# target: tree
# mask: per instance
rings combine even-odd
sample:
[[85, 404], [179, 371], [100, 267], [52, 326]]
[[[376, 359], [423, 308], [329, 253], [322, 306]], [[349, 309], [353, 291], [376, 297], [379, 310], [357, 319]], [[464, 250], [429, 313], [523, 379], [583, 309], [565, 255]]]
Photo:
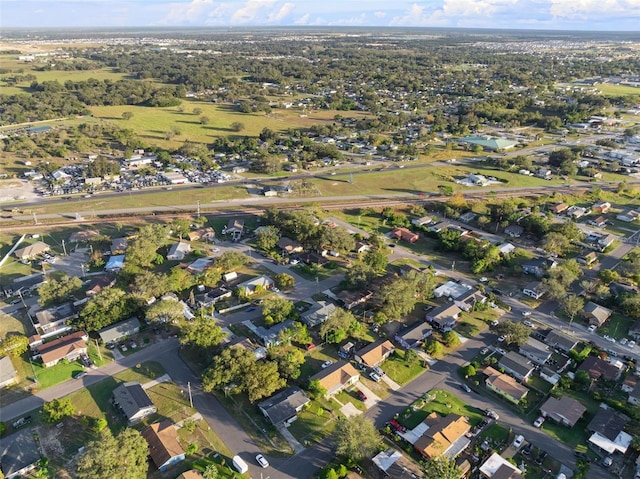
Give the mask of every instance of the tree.
[[544, 246], [545, 250], [559, 254], [564, 254], [569, 248], [571, 244], [569, 238], [558, 232], [550, 232], [546, 234], [544, 241]]
[[126, 258], [125, 269], [130, 271], [139, 268], [146, 268], [152, 265], [157, 255], [158, 248], [162, 245], [167, 233], [167, 229], [165, 226], [156, 224], [148, 224], [140, 228], [135, 239], [126, 247]]
[[208, 464], [202, 474], [203, 478], [204, 479], [217, 479], [219, 475], [217, 467], [215, 464]]
[[338, 343], [344, 339], [356, 320], [352, 313], [341, 308], [337, 308], [320, 327], [319, 332], [320, 336], [330, 343]]
[[376, 276], [375, 270], [369, 265], [362, 262], [356, 262], [349, 268], [345, 274], [345, 282], [348, 288], [353, 289], [361, 288], [370, 283]]
[[274, 276], [274, 281], [277, 287], [281, 289], [285, 289], [292, 288], [295, 284], [295, 278], [287, 273], [279, 273]]
[[61, 399], [55, 399], [43, 405], [42, 414], [45, 421], [51, 424], [58, 422], [65, 417], [74, 415], [75, 409], [69, 398], [63, 398]]
[[294, 303], [283, 298], [275, 297], [264, 299], [261, 307], [265, 322], [266, 325], [272, 325], [281, 322], [293, 316], [296, 311], [295, 308]]
[[129, 318], [134, 310], [133, 298], [120, 289], [114, 287], [103, 290], [89, 300], [76, 321], [77, 326], [89, 332], [96, 331], [119, 321]]
[[248, 257], [241, 253], [233, 251], [227, 251], [217, 258], [216, 265], [221, 271], [226, 272], [232, 271], [245, 265], [250, 261]]
[[279, 231], [276, 227], [272, 226], [266, 226], [258, 231], [256, 234], [256, 244], [259, 249], [266, 252], [273, 250], [278, 242], [280, 237]]
[[214, 320], [204, 317], [198, 316], [192, 321], [185, 321], [180, 324], [179, 329], [180, 343], [203, 348], [209, 348], [218, 344], [224, 339], [225, 335], [222, 329], [218, 326]]
[[598, 274], [599, 279], [601, 279], [603, 283], [608, 285], [609, 284], [613, 282], [616, 282], [620, 280], [620, 276], [616, 271], [608, 269], [604, 269], [599, 271]]
[[495, 331], [499, 334], [505, 336], [505, 341], [509, 344], [517, 344], [519, 347], [526, 343], [529, 337], [531, 330], [530, 328], [522, 323], [511, 321], [502, 321], [495, 327]]
[[38, 303], [42, 306], [49, 306], [58, 304], [62, 301], [67, 300], [71, 297], [81, 292], [82, 288], [82, 280], [78, 277], [74, 277], [72, 278], [67, 275], [63, 275], [59, 280], [51, 279], [38, 288]]
[[560, 304], [565, 313], [569, 318], [570, 324], [573, 322], [575, 315], [579, 313], [583, 308], [585, 304], [584, 299], [574, 294], [569, 294], [560, 299]]
[[370, 457], [382, 447], [382, 438], [376, 428], [372, 420], [362, 415], [357, 415], [349, 418], [339, 419], [335, 427], [334, 438], [337, 446], [336, 451], [337, 454], [353, 461], [358, 461]]
[[29, 339], [24, 335], [20, 334], [9, 333], [5, 337], [0, 343], [0, 350], [3, 354], [8, 355], [14, 357], [19, 357], [28, 350], [29, 344]]
[[197, 107], [193, 109], [193, 114], [197, 116], [197, 115], [201, 115], [202, 113], [202, 109], [198, 107]]
[[300, 375], [300, 367], [305, 361], [305, 356], [303, 351], [298, 348], [290, 348], [277, 346], [269, 349], [269, 357], [275, 361], [278, 365], [278, 370], [281, 376], [286, 379], [297, 379]]
[[162, 323], [169, 322], [173, 322], [184, 317], [184, 307], [177, 301], [168, 299], [166, 300], [161, 300], [154, 303], [149, 307], [146, 313], [146, 319], [152, 322], [157, 322]]
[[414, 308], [417, 301], [418, 276], [414, 275], [407, 275], [399, 277], [390, 282], [383, 284], [378, 293], [378, 298], [382, 305], [381, 311], [385, 313], [390, 319], [398, 319], [410, 313]]
[[442, 334], [442, 339], [444, 343], [447, 347], [455, 347], [459, 345], [460, 343], [460, 339], [456, 332], [454, 331], [448, 331]]
[[210, 118], [207, 116], [201, 116], [200, 119], [200, 124], [203, 125], [208, 125], [210, 122]]
[[249, 401], [252, 403], [263, 398], [270, 396], [280, 389], [286, 386], [286, 380], [280, 376], [278, 369], [278, 363], [274, 361], [259, 362], [255, 362], [253, 366], [244, 372], [242, 383], [243, 390], [247, 393]]
[[195, 454], [198, 450], [198, 444], [196, 443], [189, 443], [187, 446], [186, 450], [186, 454], [191, 455]]
[[462, 472], [454, 460], [450, 460], [443, 456], [432, 458], [425, 460], [423, 469], [427, 478], [431, 479], [458, 479], [462, 476]]
[[135, 276], [132, 287], [135, 292], [141, 294], [145, 299], [160, 296], [170, 291], [168, 287], [168, 280], [166, 275], [161, 273], [156, 273], [146, 270]]
[[429, 355], [435, 358], [441, 358], [444, 354], [444, 347], [441, 342], [437, 340], [432, 338], [426, 343], [425, 348], [425, 352]]
[[244, 130], [245, 129], [245, 125], [241, 122], [233, 122], [230, 127], [233, 132], [240, 132]]
[[134, 115], [133, 113], [129, 111], [126, 111], [122, 113], [122, 118], [125, 120], [130, 120]]
[[327, 392], [327, 390], [321, 385], [320, 381], [316, 379], [317, 380], [314, 380], [310, 381], [307, 389], [311, 396], [315, 398], [320, 398], [325, 396]]
[[364, 263], [369, 266], [377, 273], [384, 273], [388, 264], [388, 258], [382, 251], [378, 250], [370, 250], [364, 255], [363, 260]]
[[235, 383], [237, 389], [241, 390], [241, 386], [242, 378], [246, 370], [250, 369], [256, 364], [254, 352], [241, 348], [233, 347], [223, 349], [221, 353], [213, 357], [210, 367], [205, 370], [202, 376], [202, 387], [205, 392], [210, 392], [215, 389], [222, 389]]
[[85, 452], [80, 456], [77, 466], [77, 479], [146, 479], [148, 466], [148, 458], [149, 451], [147, 442], [138, 431], [128, 428], [124, 429], [121, 433], [114, 437], [109, 428], [104, 428], [98, 435], [95, 440], [90, 441], [86, 446]]
[[477, 373], [476, 369], [473, 364], [469, 364], [463, 367], [462, 367], [461, 371], [465, 378], [474, 377]]
[[546, 293], [551, 299], [558, 300], [566, 295], [566, 289], [564, 285], [557, 280], [550, 278], [545, 278], [542, 282]]

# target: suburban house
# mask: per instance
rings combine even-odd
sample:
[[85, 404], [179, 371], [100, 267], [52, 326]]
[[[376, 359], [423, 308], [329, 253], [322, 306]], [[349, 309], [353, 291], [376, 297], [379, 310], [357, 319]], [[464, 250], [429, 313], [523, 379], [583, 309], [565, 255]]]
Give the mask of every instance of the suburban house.
[[157, 412], [156, 407], [139, 382], [127, 382], [119, 385], [113, 392], [112, 399], [113, 404], [126, 416], [129, 426], [135, 425], [145, 418]]
[[377, 366], [387, 359], [395, 350], [394, 345], [388, 340], [381, 339], [368, 345], [357, 351], [354, 355], [354, 359], [358, 362], [367, 366], [372, 367]]
[[588, 221], [588, 223], [592, 225], [601, 228], [607, 225], [607, 219], [603, 216], [599, 216], [595, 218]]
[[124, 253], [128, 245], [128, 240], [124, 236], [119, 238], [113, 238], [111, 242], [111, 248], [110, 246], [111, 255], [118, 255]]
[[90, 281], [84, 294], [89, 297], [94, 296], [102, 291], [111, 287], [115, 285], [116, 281], [115, 276], [107, 274], [100, 275], [91, 277]]
[[524, 356], [537, 364], [542, 365], [546, 363], [550, 359], [552, 354], [547, 345], [542, 342], [535, 339], [529, 336], [526, 343], [520, 346], [519, 349], [520, 354]]
[[582, 416], [586, 412], [587, 408], [575, 399], [564, 396], [557, 399], [552, 396], [540, 407], [541, 414], [545, 417], [568, 427], [573, 427]]
[[266, 347], [274, 346], [279, 344], [281, 332], [292, 327], [294, 321], [288, 319], [280, 323], [275, 324], [271, 328], [267, 329], [262, 326], [255, 326], [252, 321], [248, 320], [241, 322], [250, 329], [259, 339], [262, 344]]
[[508, 236], [512, 238], [519, 238], [524, 233], [524, 229], [521, 225], [513, 224], [508, 226], [504, 229], [504, 233]]
[[422, 227], [423, 226], [433, 223], [433, 218], [430, 216], [423, 216], [425, 217], [417, 218], [411, 220], [411, 224]]
[[442, 221], [435, 224], [431, 224], [427, 226], [427, 230], [430, 232], [438, 233], [445, 229], [449, 224], [449, 223], [445, 221]]
[[519, 380], [526, 382], [533, 372], [535, 368], [531, 361], [518, 353], [510, 351], [499, 360], [498, 367], [504, 369], [504, 371]]
[[428, 312], [426, 315], [426, 320], [437, 329], [444, 332], [449, 331], [453, 329], [462, 310], [455, 304], [445, 304]]
[[231, 219], [221, 233], [226, 234], [230, 234], [233, 241], [238, 241], [242, 236], [244, 232], [244, 220]]
[[288, 255], [299, 253], [303, 252], [303, 248], [301, 244], [287, 237], [281, 237], [277, 243], [277, 247], [281, 250], [283, 254]]
[[546, 168], [539, 168], [534, 174], [536, 177], [548, 180], [552, 180], [552, 171]]
[[356, 290], [352, 291], [348, 290], [344, 290], [337, 294], [337, 298], [343, 305], [345, 309], [350, 310], [360, 304], [364, 303], [374, 295], [373, 291], [367, 290]]
[[[640, 383], [639, 383], [635, 385], [631, 391], [628, 391], [628, 397], [627, 402], [635, 406], [636, 406], [640, 405]], [[637, 376], [633, 376], [631, 377], [636, 377], [637, 379]]]
[[592, 205], [591, 210], [593, 214], [605, 214], [609, 212], [611, 208], [611, 204], [609, 202], [603, 201], [599, 201]]
[[326, 397], [328, 398], [338, 393], [344, 389], [354, 384], [359, 380], [360, 376], [359, 372], [348, 362], [343, 360], [340, 360], [335, 363], [322, 370], [309, 378], [309, 382], [317, 380], [322, 388], [326, 390]]
[[258, 406], [265, 417], [275, 426], [288, 426], [297, 419], [297, 415], [310, 401], [303, 390], [297, 387], [290, 387], [272, 396], [266, 400], [259, 403]]
[[617, 238], [614, 235], [610, 234], [606, 234], [608, 235], [603, 235], [598, 238], [597, 241], [598, 248], [599, 248], [601, 252], [605, 250], [615, 242]]
[[176, 479], [203, 479], [201, 472], [195, 469], [191, 469], [191, 470], [183, 472], [183, 473], [179, 475]]
[[208, 241], [214, 241], [215, 237], [215, 232], [213, 228], [207, 227], [209, 228], [204, 228], [194, 231], [188, 233], [187, 238], [191, 241], [197, 241], [201, 240]]
[[371, 245], [369, 243], [361, 241], [357, 241], [355, 245], [355, 247], [354, 251], [357, 253], [363, 253], [368, 251], [371, 249]]
[[399, 451], [392, 448], [386, 450], [379, 453], [371, 459], [373, 462], [384, 475], [384, 477], [388, 477], [396, 479], [414, 479], [418, 477], [422, 477], [423, 473], [416, 463], [408, 459]]
[[[235, 342], [229, 347], [235, 347], [244, 349], [253, 353], [256, 361], [266, 358], [268, 354], [268, 352], [266, 348], [255, 343], [251, 339], [247, 338], [239, 339], [241, 338], [236, 338], [237, 342]], [[226, 339], [234, 335], [226, 328], [222, 329], [228, 331]]]
[[539, 257], [537, 257], [522, 265], [523, 272], [526, 274], [532, 274], [540, 278], [549, 270], [555, 268], [558, 264], [555, 260]]
[[140, 323], [138, 319], [134, 317], [114, 324], [99, 331], [98, 333], [101, 339], [104, 344], [114, 343], [139, 332], [140, 328]]
[[544, 341], [550, 348], [557, 349], [567, 353], [575, 348], [578, 344], [579, 340], [564, 333], [560, 331], [556, 330], [551, 330], [545, 335]]
[[189, 243], [185, 242], [179, 242], [172, 245], [166, 257], [169, 261], [179, 261], [183, 260], [186, 255], [191, 251], [191, 247]]
[[617, 215], [616, 218], [617, 219], [624, 222], [630, 222], [637, 221], [640, 217], [640, 211], [629, 209]]
[[419, 235], [405, 228], [394, 228], [389, 234], [391, 238], [401, 239], [402, 240], [410, 243], [414, 243], [419, 240]]
[[499, 245], [498, 244], [498, 249], [501, 255], [505, 256], [512, 253], [516, 249], [514, 245], [508, 242], [506, 242]]
[[193, 306], [205, 307], [209, 307], [224, 299], [232, 297], [232, 291], [224, 286], [219, 286], [221, 287], [212, 288], [207, 291], [199, 293], [194, 295], [194, 299], [197, 304]]
[[528, 388], [520, 384], [512, 377], [502, 373], [489, 366], [482, 371], [487, 377], [485, 380], [485, 385], [491, 390], [503, 397], [516, 404], [517, 404], [528, 394]]
[[28, 477], [28, 472], [33, 470], [40, 464], [41, 456], [40, 448], [34, 437], [34, 430], [31, 428], [25, 428], [14, 433], [0, 438], [0, 460], [1, 470], [5, 478], [8, 479]]
[[582, 217], [586, 215], [590, 211], [586, 208], [577, 206], [573, 205], [575, 206], [571, 206], [565, 211], [566, 216], [572, 217], [573, 219], [577, 219]]
[[566, 211], [569, 207], [570, 206], [565, 203], [558, 203], [558, 204], [551, 206], [549, 209], [552, 213], [556, 214], [560, 214]]
[[272, 279], [265, 275], [260, 276], [256, 277], [239, 284], [237, 288], [245, 290], [245, 294], [250, 295], [254, 294], [258, 291], [271, 289], [273, 287], [274, 283]]
[[591, 378], [595, 380], [602, 379], [609, 381], [614, 381], [618, 379], [621, 373], [620, 368], [596, 356], [588, 356], [577, 369], [580, 371], [586, 371]]
[[587, 427], [586, 430], [592, 433], [589, 442], [596, 448], [607, 453], [612, 454], [618, 452], [625, 454], [632, 441], [633, 437], [624, 431], [624, 428], [629, 421], [628, 417], [611, 409], [606, 409], [601, 407]]
[[78, 313], [72, 302], [68, 302], [57, 306], [35, 312], [35, 322], [32, 318], [32, 323], [37, 332], [44, 338], [64, 332], [72, 328], [67, 323], [78, 317]]
[[447, 281], [447, 282], [437, 287], [434, 291], [434, 295], [436, 298], [445, 297], [456, 299], [466, 294], [473, 289], [467, 286], [454, 281]]
[[159, 471], [164, 472], [171, 466], [185, 459], [185, 452], [178, 442], [178, 436], [177, 431], [173, 423], [169, 420], [165, 420], [161, 422], [152, 424], [142, 431], [142, 435], [149, 445], [149, 455]]
[[636, 374], [631, 374], [626, 377], [621, 386], [621, 390], [628, 393], [632, 392], [636, 387], [640, 381], [638, 376], [634, 375]]
[[466, 417], [451, 413], [443, 417], [434, 412], [429, 415], [423, 422], [427, 428], [414, 444], [414, 448], [425, 458], [434, 458], [442, 456], [448, 459], [453, 459], [458, 455], [469, 445], [470, 441], [466, 436], [471, 427]]
[[527, 284], [522, 290], [524, 294], [536, 300], [541, 298], [546, 292], [543, 287], [542, 283], [539, 281], [535, 281]]
[[628, 335], [634, 339], [638, 340], [639, 338], [640, 340], [640, 319], [635, 321], [629, 329]]
[[11, 385], [15, 383], [17, 378], [17, 372], [9, 356], [4, 356], [0, 358], [0, 388], [6, 387]]
[[489, 136], [474, 135], [470, 135], [457, 140], [461, 143], [464, 143], [476, 147], [481, 147], [482, 150], [491, 151], [506, 150], [515, 147], [517, 143], [507, 139]]
[[202, 273], [214, 263], [213, 259], [207, 258], [198, 258], [190, 264], [186, 268], [189, 273], [193, 274], [197, 274]]
[[427, 322], [419, 321], [402, 330], [398, 331], [394, 337], [394, 339], [402, 348], [409, 349], [419, 347], [425, 339], [432, 335], [433, 329]]
[[497, 453], [495, 452], [480, 466], [479, 470], [482, 478], [491, 479], [524, 479], [523, 472]]
[[454, 299], [454, 303], [457, 307], [466, 312], [472, 311], [477, 303], [482, 304], [486, 302], [487, 298], [479, 291], [475, 289], [471, 289]]
[[87, 354], [87, 346], [88, 334], [83, 331], [79, 331], [71, 334], [40, 345], [36, 347], [36, 353], [40, 356], [45, 367], [49, 367], [53, 366], [62, 360], [66, 360], [70, 362], [77, 360], [81, 354]]
[[325, 322], [336, 310], [336, 306], [332, 303], [324, 302], [319, 302], [320, 307], [313, 310], [307, 312], [300, 316], [301, 321], [310, 327], [314, 327]]
[[50, 251], [50, 247], [45, 242], [38, 241], [21, 249], [14, 250], [14, 255], [20, 260], [29, 260], [34, 258], [42, 254]]
[[583, 315], [589, 322], [589, 324], [599, 327], [601, 326], [608, 320], [612, 313], [613, 312], [609, 309], [599, 305], [593, 302], [589, 301], [583, 308]]
[[591, 251], [591, 252], [577, 258], [578, 263], [588, 266], [590, 266], [595, 263], [598, 259], [598, 255], [595, 251]]
[[109, 259], [105, 265], [105, 271], [112, 273], [119, 272], [124, 267], [125, 259], [125, 255], [111, 255]]

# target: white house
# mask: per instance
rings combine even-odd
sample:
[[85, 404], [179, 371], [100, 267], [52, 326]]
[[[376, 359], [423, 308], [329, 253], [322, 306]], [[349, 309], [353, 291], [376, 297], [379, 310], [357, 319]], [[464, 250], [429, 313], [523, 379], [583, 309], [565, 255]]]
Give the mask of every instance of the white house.
[[172, 245], [167, 256], [167, 260], [171, 260], [178, 261], [182, 260], [191, 250], [190, 244], [185, 242], [179, 242], [173, 245]]

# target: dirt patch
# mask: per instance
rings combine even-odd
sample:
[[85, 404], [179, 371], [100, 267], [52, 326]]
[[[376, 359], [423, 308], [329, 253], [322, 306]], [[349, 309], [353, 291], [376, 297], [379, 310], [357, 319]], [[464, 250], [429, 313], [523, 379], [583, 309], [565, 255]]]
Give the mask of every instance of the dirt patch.
[[54, 427], [45, 427], [41, 426], [37, 427], [41, 445], [47, 457], [60, 457], [64, 455], [65, 451], [58, 437], [59, 430]]
[[21, 180], [13, 179], [9, 180], [0, 181], [0, 203], [19, 200], [26, 200], [31, 201], [40, 197], [34, 192], [33, 186], [28, 180]]

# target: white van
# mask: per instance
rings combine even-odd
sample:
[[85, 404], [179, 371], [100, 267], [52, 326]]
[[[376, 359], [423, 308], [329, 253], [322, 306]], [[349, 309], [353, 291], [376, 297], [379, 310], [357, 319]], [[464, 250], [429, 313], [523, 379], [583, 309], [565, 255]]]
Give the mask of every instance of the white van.
[[238, 472], [242, 474], [248, 472], [248, 468], [249, 470], [247, 463], [239, 456], [237, 455], [233, 457], [232, 462], [234, 467]]

